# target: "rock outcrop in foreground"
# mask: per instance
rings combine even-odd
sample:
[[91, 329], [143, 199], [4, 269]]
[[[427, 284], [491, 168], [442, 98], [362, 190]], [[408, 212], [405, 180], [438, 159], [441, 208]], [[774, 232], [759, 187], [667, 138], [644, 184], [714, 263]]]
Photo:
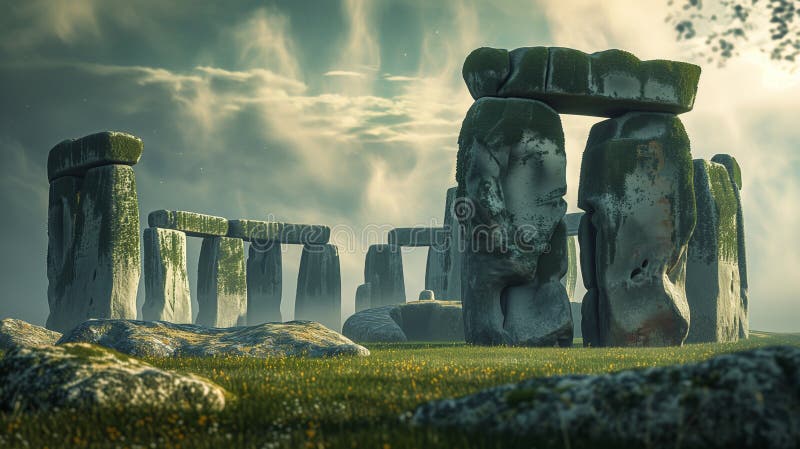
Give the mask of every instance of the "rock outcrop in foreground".
[[216, 384], [195, 375], [163, 371], [143, 362], [106, 349], [87, 344], [79, 343], [60, 346], [47, 346], [36, 348], [17, 348], [0, 360], [0, 410], [44, 411], [56, 408], [76, 408], [154, 406], [180, 409], [221, 410], [225, 405], [225, 391]]
[[38, 326], [33, 325], [22, 320], [7, 318], [0, 321], [0, 351], [9, 351], [18, 347], [31, 347], [53, 345], [63, 334]]
[[518, 384], [493, 388], [467, 397], [432, 402], [418, 407], [412, 419], [413, 424], [470, 429], [519, 438], [535, 446], [584, 447], [712, 448], [796, 448], [800, 437], [798, 414], [800, 407], [800, 347], [769, 347], [719, 356], [697, 364], [633, 370], [598, 376], [571, 376], [531, 379]]
[[128, 320], [89, 320], [63, 336], [58, 343], [85, 342], [107, 347], [131, 356], [181, 357], [236, 356], [260, 358], [291, 356], [324, 357], [328, 356], [349, 355], [368, 356], [370, 351], [316, 322], [296, 321], [281, 323], [268, 323], [255, 326], [226, 328], [208, 328], [196, 325]]

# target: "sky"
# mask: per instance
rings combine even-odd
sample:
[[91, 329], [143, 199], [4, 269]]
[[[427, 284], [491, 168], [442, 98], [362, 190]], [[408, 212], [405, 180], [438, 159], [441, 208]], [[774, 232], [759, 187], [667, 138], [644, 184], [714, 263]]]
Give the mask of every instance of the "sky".
[[[800, 226], [800, 101], [800, 75], [773, 65], [753, 45], [723, 67], [704, 61], [691, 44], [677, 42], [669, 22], [667, 0], [612, 0], [450, 1], [410, 0], [238, 1], [234, 2], [79, 0], [65, 2], [0, 0], [0, 216], [0, 318], [14, 317], [42, 325], [46, 319], [47, 153], [57, 142], [103, 130], [125, 131], [144, 139], [144, 153], [135, 171], [143, 227], [148, 213], [158, 209], [189, 210], [227, 217], [325, 224], [334, 229], [332, 242], [340, 247], [344, 317], [353, 313], [355, 289], [363, 280], [364, 257], [369, 244], [385, 242], [387, 231], [394, 227], [442, 224], [446, 188], [453, 186], [459, 127], [472, 101], [460, 75], [465, 56], [476, 47], [564, 46], [591, 52], [620, 47], [644, 59], [672, 59], [698, 63], [703, 69], [694, 110], [681, 116], [691, 140], [693, 157], [710, 159], [717, 152], [734, 155], [742, 167], [752, 329], [771, 331], [800, 331], [800, 245], [794, 238]], [[578, 211], [576, 197], [581, 156], [590, 127], [600, 118], [562, 116], [566, 139], [569, 213]], [[283, 318], [292, 318], [300, 249], [284, 246]], [[424, 287], [425, 248], [404, 251], [406, 293], [412, 301]], [[200, 240], [189, 238], [188, 254], [191, 289], [195, 293]]]

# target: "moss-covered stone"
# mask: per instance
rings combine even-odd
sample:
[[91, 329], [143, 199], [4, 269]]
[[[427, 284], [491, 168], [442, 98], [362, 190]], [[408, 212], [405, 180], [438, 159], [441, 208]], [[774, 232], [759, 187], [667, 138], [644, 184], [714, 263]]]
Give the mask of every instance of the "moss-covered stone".
[[40, 412], [61, 409], [77, 409], [79, 413], [93, 412], [106, 408], [124, 410], [134, 407], [150, 407], [163, 410], [219, 411], [225, 407], [226, 391], [208, 380], [192, 374], [181, 374], [158, 369], [148, 364], [111, 350], [85, 343], [69, 343], [62, 346], [46, 346], [13, 350], [0, 360], [0, 409], [7, 411]]
[[687, 342], [728, 342], [738, 340], [741, 323], [743, 302], [741, 296], [738, 261], [738, 243], [737, 216], [738, 204], [731, 178], [723, 165], [698, 159], [694, 161], [694, 186], [697, 209], [697, 223], [688, 246], [686, 282], [686, 293], [691, 312], [691, 324]]
[[724, 166], [728, 172], [732, 180], [740, 191], [742, 188], [742, 178], [741, 169], [739, 165], [737, 160], [733, 157], [727, 154], [717, 154], [712, 157], [711, 161], [718, 163]]
[[253, 325], [270, 322], [283, 322], [280, 308], [282, 296], [282, 249], [280, 244], [276, 242], [265, 243], [258, 241], [250, 244], [247, 262], [247, 319], [248, 325]]
[[171, 229], [183, 232], [187, 235], [197, 237], [227, 236], [229, 228], [229, 223], [227, 219], [220, 217], [185, 211], [155, 210], [148, 215], [148, 222], [149, 226], [158, 228]]
[[63, 176], [84, 176], [88, 169], [99, 166], [115, 164], [124, 165], [135, 165], [140, 159], [143, 149], [143, 142], [137, 137], [121, 132], [106, 131], [86, 136], [81, 138], [62, 141], [50, 150], [48, 158], [48, 177], [50, 181]]
[[17, 319], [7, 318], [0, 321], [0, 351], [6, 352], [19, 347], [31, 347], [53, 345], [63, 334], [38, 326]]
[[243, 240], [225, 237], [205, 237], [203, 241], [198, 266], [198, 300], [199, 310], [196, 322], [203, 326], [224, 328], [228, 327], [239, 326], [246, 324], [247, 301], [247, 290]]
[[322, 225], [312, 225], [240, 219], [241, 220], [230, 220], [227, 236], [241, 239], [247, 241], [270, 241], [285, 244], [327, 244], [330, 237], [330, 227]]
[[[470, 55], [464, 65], [476, 68], [469, 72], [471, 76], [468, 86], [475, 99], [486, 96], [517, 97], [538, 100], [546, 103], [561, 113], [610, 117], [615, 117], [631, 111], [663, 112], [677, 114], [691, 110], [695, 99], [700, 70], [699, 66], [681, 62], [662, 60], [642, 61], [630, 53], [615, 49], [589, 54], [574, 49], [557, 47], [529, 47], [514, 50], [509, 53], [510, 76], [501, 80], [502, 85], [495, 91], [494, 84], [499, 79], [497, 70], [486, 69], [492, 64], [501, 67], [505, 63], [501, 56], [505, 50], [483, 48], [475, 51], [481, 58]], [[492, 87], [476, 95], [474, 85], [482, 83]], [[484, 81], [480, 77], [482, 73], [488, 74]]]
[[570, 300], [574, 299], [575, 291], [577, 280], [577, 261], [576, 238], [573, 236], [567, 236], [567, 252], [568, 268], [566, 273], [562, 279], [562, 283], [565, 287]]
[[503, 49], [497, 49], [486, 47], [481, 47], [471, 52], [467, 57], [464, 63], [462, 71], [462, 75], [472, 96], [476, 99], [487, 96], [496, 96], [499, 89], [508, 76], [510, 69], [509, 54], [507, 50]]
[[591, 215], [591, 228], [587, 228], [595, 242], [594, 260], [582, 264], [584, 273], [592, 273], [596, 278], [597, 314], [584, 313], [584, 321], [588, 317], [600, 319], [595, 327], [603, 344], [624, 346], [681, 344], [688, 330], [688, 307], [684, 293], [686, 249], [695, 224], [696, 214], [693, 184], [693, 174], [689, 140], [679, 119], [671, 114], [649, 113], [630, 113], [597, 124], [591, 130], [582, 164], [578, 198], [579, 206]]
[[341, 328], [341, 284], [340, 261], [337, 247], [329, 244], [323, 245], [305, 245], [301, 256], [295, 301], [295, 318], [297, 319], [317, 321], [330, 329], [338, 332]]
[[79, 212], [76, 219], [74, 244], [69, 256], [65, 260], [59, 282], [53, 291], [53, 298], [47, 323], [49, 329], [64, 332], [89, 318], [136, 318], [136, 298], [141, 268], [139, 218], [139, 210], [133, 168], [125, 165], [106, 165], [89, 169], [81, 187]]
[[145, 320], [156, 320], [177, 323], [192, 323], [191, 297], [189, 287], [186, 256], [186, 236], [183, 232], [168, 229], [154, 228], [146, 228], [143, 235], [145, 286], [145, 302], [142, 308], [142, 315]]

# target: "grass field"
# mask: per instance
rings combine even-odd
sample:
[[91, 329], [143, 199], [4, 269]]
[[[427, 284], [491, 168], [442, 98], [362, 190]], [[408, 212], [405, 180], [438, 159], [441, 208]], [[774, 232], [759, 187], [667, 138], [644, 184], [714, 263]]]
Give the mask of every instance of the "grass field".
[[717, 354], [768, 345], [787, 344], [800, 346], [800, 334], [772, 334], [755, 332], [749, 340], [733, 344], [688, 345], [680, 348], [626, 349], [485, 348], [454, 344], [398, 344], [368, 345], [373, 355], [363, 358], [301, 359], [295, 358], [265, 360], [225, 358], [209, 359], [156, 359], [148, 361], [162, 368], [197, 373], [225, 387], [232, 395], [225, 411], [214, 414], [162, 412], [150, 410], [63, 411], [38, 415], [0, 414], [0, 447], [54, 448], [59, 447], [196, 448], [250, 447], [255, 448], [404, 448], [513, 447], [513, 442], [484, 437], [478, 429], [470, 434], [408, 427], [402, 419], [419, 404], [434, 399], [465, 395], [484, 388], [537, 376], [548, 376], [575, 373], [605, 373], [624, 369], [698, 361]]

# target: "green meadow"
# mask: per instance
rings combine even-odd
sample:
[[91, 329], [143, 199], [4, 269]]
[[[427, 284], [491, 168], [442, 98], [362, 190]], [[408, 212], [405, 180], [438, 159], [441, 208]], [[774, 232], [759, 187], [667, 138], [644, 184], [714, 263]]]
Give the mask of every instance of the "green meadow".
[[411, 427], [405, 422], [417, 405], [430, 400], [466, 395], [481, 389], [534, 377], [573, 374], [598, 374], [627, 369], [696, 362], [723, 353], [770, 345], [800, 345], [800, 334], [775, 334], [754, 332], [749, 340], [731, 344], [703, 344], [666, 348], [542, 348], [476, 347], [453, 343], [432, 344], [418, 343], [367, 345], [372, 354], [362, 358], [348, 357], [321, 359], [285, 358], [264, 360], [243, 358], [147, 359], [160, 368], [200, 374], [226, 388], [230, 393], [227, 407], [220, 413], [174, 412], [146, 409], [63, 410], [41, 414], [0, 413], [0, 447], [57, 448], [61, 447], [166, 448], [218, 448], [237, 447], [260, 448], [463, 448], [468, 447], [509, 448], [519, 443], [482, 435], [479, 428], [461, 432]]

